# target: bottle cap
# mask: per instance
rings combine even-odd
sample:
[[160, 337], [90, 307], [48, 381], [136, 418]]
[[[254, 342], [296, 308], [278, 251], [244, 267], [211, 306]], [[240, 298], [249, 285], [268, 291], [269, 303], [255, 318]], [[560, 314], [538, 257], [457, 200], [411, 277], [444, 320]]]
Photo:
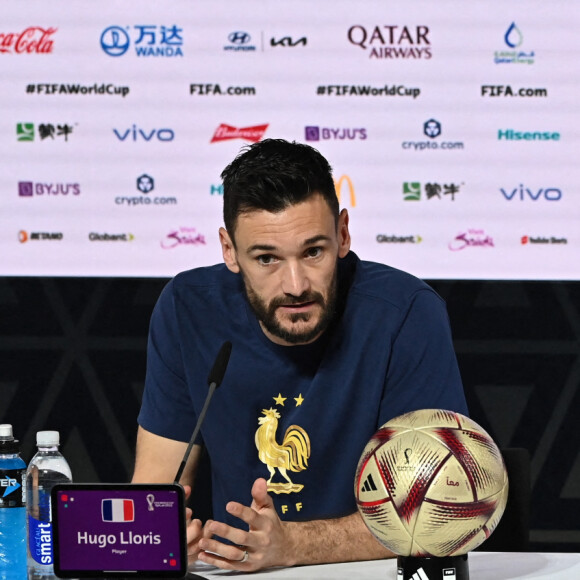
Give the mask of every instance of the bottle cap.
[[12, 440], [13, 438], [13, 432], [12, 425], [10, 424], [1, 424], [0, 427], [0, 439], [3, 440]]
[[36, 436], [37, 446], [52, 446], [59, 445], [60, 441], [59, 431], [39, 431]]

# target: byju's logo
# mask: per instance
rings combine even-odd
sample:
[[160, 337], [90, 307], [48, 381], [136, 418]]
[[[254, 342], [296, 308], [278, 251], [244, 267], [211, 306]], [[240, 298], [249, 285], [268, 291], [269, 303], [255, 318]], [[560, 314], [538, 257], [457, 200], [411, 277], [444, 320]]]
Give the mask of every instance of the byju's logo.
[[308, 141], [333, 140], [367, 140], [367, 128], [323, 128], [316, 126], [307, 126], [305, 129], [305, 140]]
[[[73, 131], [73, 126], [68, 124], [56, 125], [48, 123], [40, 123], [37, 127], [40, 140], [44, 140], [49, 139], [54, 141], [56, 136], [64, 139], [64, 141], [68, 141], [68, 137]], [[17, 123], [16, 127], [17, 141], [20, 142], [31, 142], [35, 140], [35, 123]]]
[[437, 199], [449, 199], [455, 202], [455, 197], [461, 190], [461, 188], [466, 184], [462, 183], [457, 184], [455, 183], [443, 184], [432, 182], [425, 183], [422, 188], [421, 182], [403, 182], [403, 197], [404, 201], [420, 201], [423, 194], [426, 200]]
[[434, 119], [430, 119], [424, 123], [423, 131], [425, 135], [431, 138], [437, 138], [441, 133], [441, 123]]
[[229, 51], [256, 51], [256, 45], [250, 42], [252, 39], [250, 34], [244, 31], [234, 31], [229, 34], [227, 38], [230, 43], [224, 46], [224, 50]]
[[386, 59], [430, 59], [432, 55], [429, 37], [429, 28], [425, 26], [406, 26], [392, 25], [376, 26], [368, 28], [360, 25], [354, 25], [349, 28], [347, 32], [348, 41], [364, 50], [369, 49], [369, 58]]
[[125, 129], [113, 129], [113, 132], [119, 141], [133, 141], [135, 142], [143, 140], [147, 142], [154, 140], [162, 142], [169, 142], [174, 140], [175, 134], [173, 130], [169, 128], [153, 129], [143, 129], [133, 124], [132, 127]]
[[136, 183], [137, 189], [143, 193], [147, 194], [153, 190], [155, 186], [153, 178], [147, 174], [143, 174], [137, 178]]
[[64, 196], [78, 196], [81, 192], [79, 183], [48, 183], [18, 182], [18, 193], [19, 197], [36, 197], [43, 196], [47, 197]]
[[563, 195], [562, 191], [558, 188], [549, 187], [547, 188], [531, 189], [520, 183], [519, 187], [505, 189], [500, 187], [500, 191], [503, 197], [508, 201], [523, 201], [530, 200], [535, 202], [539, 200], [548, 201], [560, 201]]
[[183, 39], [182, 35], [183, 29], [175, 25], [169, 26], [145, 25], [136, 25], [132, 27], [110, 26], [103, 31], [100, 38], [101, 49], [110, 56], [117, 57], [125, 55], [130, 49], [132, 38], [136, 55], [140, 57], [172, 57], [183, 56]]
[[535, 54], [533, 50], [526, 52], [518, 50], [523, 43], [523, 35], [521, 31], [517, 26], [515, 22], [512, 22], [504, 33], [504, 41], [509, 50], [495, 51], [494, 56], [494, 62], [497, 64], [534, 64], [535, 60]]

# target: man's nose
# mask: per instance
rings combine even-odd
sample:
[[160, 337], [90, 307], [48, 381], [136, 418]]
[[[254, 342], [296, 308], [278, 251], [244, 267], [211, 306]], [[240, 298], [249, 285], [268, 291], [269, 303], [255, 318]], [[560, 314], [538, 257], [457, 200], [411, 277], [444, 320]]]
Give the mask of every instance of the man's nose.
[[295, 296], [299, 296], [310, 289], [310, 283], [305, 268], [301, 265], [299, 261], [291, 261], [287, 263], [284, 273], [282, 283], [282, 289], [285, 294]]

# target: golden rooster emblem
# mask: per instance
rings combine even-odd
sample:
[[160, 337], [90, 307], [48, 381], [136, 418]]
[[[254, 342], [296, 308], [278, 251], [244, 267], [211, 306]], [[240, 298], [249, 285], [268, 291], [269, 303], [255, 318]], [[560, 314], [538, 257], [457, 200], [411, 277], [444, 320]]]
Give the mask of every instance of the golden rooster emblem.
[[[259, 458], [268, 468], [270, 476], [267, 482], [269, 491], [279, 494], [297, 492], [303, 489], [303, 485], [293, 483], [287, 474], [287, 470], [298, 472], [306, 469], [308, 460], [310, 456], [310, 442], [308, 434], [300, 427], [296, 425], [289, 426], [284, 435], [283, 441], [281, 445], [276, 442], [276, 433], [280, 416], [276, 409], [271, 408], [262, 410], [263, 417], [259, 417], [258, 421], [259, 425], [255, 435], [255, 441], [258, 452]], [[272, 483], [276, 467], [286, 482], [284, 483]]]

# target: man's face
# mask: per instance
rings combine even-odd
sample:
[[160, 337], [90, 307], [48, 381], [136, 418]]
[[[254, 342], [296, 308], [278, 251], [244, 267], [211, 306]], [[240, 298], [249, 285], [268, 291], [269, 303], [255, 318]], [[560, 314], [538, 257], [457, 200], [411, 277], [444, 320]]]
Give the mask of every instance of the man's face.
[[331, 210], [322, 196], [315, 194], [304, 202], [291, 206], [278, 214], [260, 210], [240, 214], [237, 219], [235, 234], [236, 248], [224, 228], [219, 231], [225, 261], [229, 269], [242, 274], [248, 299], [265, 334], [275, 343], [284, 345], [305, 344], [314, 341], [326, 328], [333, 318], [336, 299], [337, 271], [337, 259], [346, 255], [350, 247], [350, 236], [348, 230], [348, 215], [345, 209], [339, 216], [338, 229]]

